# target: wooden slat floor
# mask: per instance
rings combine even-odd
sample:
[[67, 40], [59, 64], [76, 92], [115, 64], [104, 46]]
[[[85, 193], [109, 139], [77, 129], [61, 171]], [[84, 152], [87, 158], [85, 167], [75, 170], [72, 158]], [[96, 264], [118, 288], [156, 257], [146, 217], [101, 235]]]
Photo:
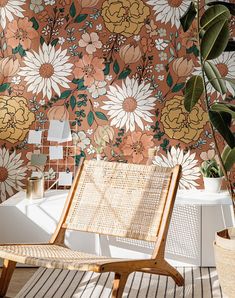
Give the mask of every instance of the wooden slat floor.
[[[26, 269], [17, 269], [10, 286], [7, 297], [24, 298], [110, 298], [113, 274], [102, 274], [102, 275], [90, 272], [83, 272], [69, 271], [56, 269], [56, 270], [40, 268], [35, 272], [35, 269], [28, 268]], [[221, 298], [223, 297], [219, 284], [215, 268], [178, 268], [185, 278], [185, 287], [177, 287], [171, 279], [166, 277], [139, 273], [135, 273], [130, 276], [127, 283], [123, 297], [134, 298]], [[19, 291], [20, 286], [24, 286], [20, 292]], [[26, 282], [29, 277], [31, 279]]]

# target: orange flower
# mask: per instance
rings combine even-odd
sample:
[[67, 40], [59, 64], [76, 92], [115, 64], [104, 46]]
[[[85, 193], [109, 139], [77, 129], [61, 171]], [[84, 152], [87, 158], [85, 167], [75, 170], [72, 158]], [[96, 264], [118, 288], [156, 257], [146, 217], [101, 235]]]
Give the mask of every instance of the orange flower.
[[126, 64], [136, 63], [141, 57], [141, 51], [139, 46], [134, 47], [133, 45], [124, 45], [120, 48], [120, 52], [119, 53], [121, 58], [124, 62]]
[[24, 49], [29, 49], [31, 45], [31, 40], [37, 37], [38, 35], [37, 31], [34, 30], [32, 22], [29, 21], [27, 17], [22, 19], [12, 21], [7, 27], [6, 36], [8, 43], [8, 45], [14, 48], [21, 44]]
[[84, 55], [83, 58], [79, 59], [79, 61], [75, 62], [75, 68], [73, 72], [75, 76], [75, 78], [79, 79], [84, 78], [84, 85], [89, 87], [96, 81], [102, 81], [104, 80], [104, 76], [103, 69], [105, 68], [104, 61], [103, 59], [96, 57], [91, 56], [93, 55]]
[[192, 72], [194, 68], [194, 64], [192, 60], [188, 60], [187, 58], [180, 57], [182, 58], [176, 58], [173, 63], [173, 70], [179, 78], [180, 77], [185, 77], [189, 76]]
[[143, 37], [141, 39], [141, 43], [143, 50], [144, 53], [148, 52], [152, 52], [151, 51], [154, 46], [154, 43], [152, 39], [151, 38]]
[[152, 136], [148, 136], [147, 134], [143, 134], [140, 132], [133, 132], [132, 134], [124, 139], [121, 149], [122, 150], [124, 155], [128, 156], [132, 156], [133, 163], [140, 163], [143, 159], [148, 157], [148, 149], [152, 147], [153, 147], [154, 143], [152, 141]]

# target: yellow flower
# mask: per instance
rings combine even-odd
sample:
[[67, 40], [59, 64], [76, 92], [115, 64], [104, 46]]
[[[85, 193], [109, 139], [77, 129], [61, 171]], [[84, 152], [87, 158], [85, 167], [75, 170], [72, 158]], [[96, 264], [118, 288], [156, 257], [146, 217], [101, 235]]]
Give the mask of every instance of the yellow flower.
[[139, 0], [105, 0], [102, 6], [102, 16], [104, 20], [106, 26], [109, 31], [115, 33], [119, 33], [127, 37], [138, 34], [143, 26], [146, 19], [150, 14], [150, 10], [148, 6], [145, 5], [143, 1]]
[[0, 96], [0, 111], [1, 109], [0, 118], [0, 139], [8, 141], [11, 143], [15, 143], [19, 141], [23, 141], [28, 133], [30, 125], [35, 121], [35, 115], [29, 109], [27, 105], [27, 101], [24, 97], [14, 96], [16, 97], [4, 96]]
[[203, 130], [204, 126], [208, 120], [207, 114], [197, 103], [189, 114], [184, 107], [184, 98], [181, 96], [175, 96], [170, 100], [166, 101], [165, 106], [162, 111], [161, 121], [164, 127], [165, 133], [171, 138], [175, 139], [180, 140], [187, 144], [198, 139]]

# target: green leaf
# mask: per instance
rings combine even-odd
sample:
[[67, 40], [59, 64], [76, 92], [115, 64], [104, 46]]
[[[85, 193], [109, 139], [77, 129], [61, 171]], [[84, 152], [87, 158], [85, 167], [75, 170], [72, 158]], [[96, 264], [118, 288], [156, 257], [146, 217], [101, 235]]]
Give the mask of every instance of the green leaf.
[[226, 85], [223, 79], [221, 79], [221, 75], [219, 71], [216, 66], [212, 63], [208, 61], [205, 61], [204, 65], [204, 69], [207, 77], [211, 85], [221, 94], [225, 94], [227, 91]]
[[118, 64], [117, 60], [115, 60], [113, 65], [113, 69], [116, 75], [117, 74], [118, 74], [120, 70], [119, 64]]
[[233, 117], [231, 118], [235, 119], [235, 106], [234, 104], [222, 103], [215, 103], [211, 105], [210, 109], [213, 111], [220, 112], [224, 112], [228, 113]]
[[227, 7], [232, 15], [235, 15], [235, 4], [222, 1], [214, 1], [206, 4], [209, 6], [213, 6], [214, 5], [221, 4]]
[[19, 45], [18, 48], [18, 52], [22, 58], [23, 57], [26, 56], [26, 52], [23, 48], [22, 45]]
[[188, 31], [188, 30], [190, 27], [197, 14], [196, 8], [195, 7], [194, 2], [191, 2], [189, 7], [185, 13], [180, 19], [180, 22], [183, 28], [184, 32]]
[[210, 110], [209, 112], [209, 116], [210, 120], [213, 125], [218, 131], [225, 140], [230, 147], [233, 148], [235, 147], [235, 138], [233, 134], [229, 128], [231, 124], [232, 117], [229, 113], [223, 112], [217, 112]]
[[201, 29], [199, 30], [206, 30], [210, 27], [216, 23], [220, 21], [226, 21], [230, 19], [230, 13], [228, 9], [223, 5], [216, 5], [207, 9], [202, 16], [200, 20]]
[[131, 73], [131, 69], [127, 68], [125, 69], [119, 74], [118, 79], [124, 79]]
[[70, 90], [65, 90], [67, 91], [62, 92], [60, 98], [61, 99], [66, 99], [67, 98], [71, 95], [72, 91]]
[[88, 114], [87, 119], [87, 123], [88, 121], [89, 126], [93, 126], [92, 125], [94, 121], [94, 115], [92, 111], [91, 110]]
[[102, 120], [106, 120], [107, 121], [108, 120], [105, 114], [101, 112], [95, 112], [95, 114], [97, 117], [98, 118]]
[[0, 85], [0, 92], [5, 92], [8, 88], [9, 90], [10, 84], [10, 83], [4, 83]]
[[80, 14], [79, 16], [78, 14], [74, 21], [76, 23], [80, 23], [86, 19], [88, 15], [89, 14]]
[[86, 90], [87, 88], [88, 87], [84, 86], [84, 79], [73, 79], [72, 82], [77, 85], [77, 89], [80, 90]]
[[51, 43], [52, 46], [56, 46], [59, 40], [58, 38], [56, 39], [54, 39]]
[[104, 73], [104, 75], [108, 75], [110, 71], [110, 61], [109, 63], [105, 63], [105, 67], [103, 71]]
[[70, 15], [73, 19], [75, 17], [76, 13], [76, 8], [74, 3], [74, 1], [70, 7]]
[[74, 95], [72, 95], [70, 99], [70, 105], [72, 109], [73, 111], [76, 105], [76, 99]]
[[40, 36], [40, 43], [42, 46], [45, 41], [46, 40], [42, 37], [44, 36]]
[[168, 73], [166, 83], [167, 81], [167, 84], [170, 88], [173, 84], [173, 80], [172, 77], [170, 73]]
[[225, 168], [227, 172], [229, 172], [233, 166], [235, 162], [235, 146], [232, 150], [228, 145], [226, 145], [222, 153], [222, 158], [224, 165]]
[[196, 105], [202, 94], [204, 90], [203, 80], [201, 76], [197, 75], [198, 76], [192, 76], [187, 82], [185, 88], [185, 92], [184, 105], [185, 109], [189, 112], [191, 112], [193, 107]]
[[180, 91], [183, 87], [184, 89], [185, 84], [186, 83], [178, 83], [177, 85], [176, 83], [172, 89], [172, 92], [177, 92]]
[[209, 60], [214, 59], [220, 56], [226, 47], [229, 39], [229, 28], [228, 21], [222, 20], [214, 24], [208, 28], [203, 36], [201, 43], [201, 52], [204, 59], [205, 60]]
[[36, 19], [34, 18], [36, 17], [33, 17], [29, 20], [33, 23], [33, 27], [36, 31], [37, 30], [39, 29], [39, 25]]

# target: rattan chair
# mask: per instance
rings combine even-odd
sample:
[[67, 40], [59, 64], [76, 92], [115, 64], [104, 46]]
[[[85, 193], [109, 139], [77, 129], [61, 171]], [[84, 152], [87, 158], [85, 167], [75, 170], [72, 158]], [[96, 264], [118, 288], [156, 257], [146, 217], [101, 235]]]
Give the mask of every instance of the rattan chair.
[[[112, 297], [121, 297], [129, 274], [135, 271], [139, 271], [147, 273], [167, 275], [173, 278], [177, 285], [182, 286], [185, 281], [176, 269], [171, 266], [164, 258], [164, 254], [167, 234], [179, 181], [181, 169], [180, 165], [173, 168], [162, 168], [155, 165], [138, 165], [101, 161], [85, 161], [81, 166], [75, 178], [69, 194], [59, 223], [49, 243], [45, 244], [16, 244], [0, 245], [0, 258], [5, 259], [0, 280], [0, 297], [4, 297], [17, 262], [30, 265], [72, 270], [91, 271], [102, 273], [107, 272], [114, 272], [115, 274], [112, 291]], [[65, 233], [67, 229], [83, 231], [128, 238], [156, 242], [151, 259], [121, 259], [95, 255], [69, 249], [64, 244]]]

